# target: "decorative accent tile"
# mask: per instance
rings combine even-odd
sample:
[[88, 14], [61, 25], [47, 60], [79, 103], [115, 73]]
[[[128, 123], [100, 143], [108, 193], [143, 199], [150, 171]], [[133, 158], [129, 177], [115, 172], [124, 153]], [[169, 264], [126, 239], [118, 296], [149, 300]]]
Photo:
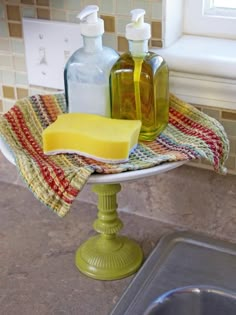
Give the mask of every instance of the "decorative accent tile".
[[33, 4], [31, 5], [35, 4], [35, 1], [33, 0], [21, 0], [21, 3], [24, 4]]
[[163, 47], [163, 43], [162, 40], [151, 40], [151, 47], [156, 47], [160, 48]]
[[217, 119], [219, 122], [220, 118], [220, 111], [216, 109], [214, 110], [215, 109], [204, 108], [203, 106], [202, 110], [203, 112], [213, 118]]
[[222, 111], [222, 117], [223, 119], [232, 120], [236, 120], [236, 112], [224, 111]]
[[9, 39], [1, 38], [0, 39], [0, 51], [9, 52], [10, 50], [10, 43]]
[[8, 37], [9, 35], [8, 24], [6, 22], [2, 21], [0, 21], [0, 37]]
[[8, 4], [20, 4], [20, 0], [8, 0], [5, 2], [8, 2]]
[[15, 94], [14, 87], [10, 86], [7, 86], [3, 85], [2, 87], [3, 91], [3, 96], [4, 98], [15, 99]]
[[36, 18], [36, 9], [33, 7], [22, 7], [21, 10], [22, 17], [35, 18]]
[[21, 20], [20, 11], [20, 7], [18, 6], [12, 5], [8, 5], [6, 6], [7, 10], [7, 14], [8, 20], [16, 21], [20, 21]]
[[8, 23], [9, 31], [11, 37], [15, 37], [20, 38], [24, 37], [22, 35], [22, 25], [19, 23]]
[[160, 38], [161, 40], [162, 36], [162, 26], [161, 22], [156, 21], [151, 23], [152, 33], [152, 37], [155, 38]]
[[12, 49], [13, 52], [19, 54], [24, 54], [24, 43], [23, 39], [11, 39]]
[[103, 15], [99, 16], [104, 20], [104, 24], [105, 32], [112, 33], [116, 32], [115, 31], [115, 17], [113, 16], [108, 16]]
[[117, 44], [118, 50], [119, 52], [123, 52], [128, 51], [128, 42], [126, 38], [121, 36], [118, 36], [117, 41], [118, 41]]
[[20, 99], [28, 96], [28, 89], [20, 88], [16, 88], [17, 95], [17, 99]]
[[36, 0], [36, 4], [40, 6], [49, 6], [49, 0]]
[[2, 73], [2, 83], [6, 85], [13, 86], [15, 85], [15, 73], [16, 72], [12, 71], [3, 70]]
[[49, 20], [50, 18], [50, 11], [49, 9], [37, 8], [37, 17], [40, 19], [45, 19]]

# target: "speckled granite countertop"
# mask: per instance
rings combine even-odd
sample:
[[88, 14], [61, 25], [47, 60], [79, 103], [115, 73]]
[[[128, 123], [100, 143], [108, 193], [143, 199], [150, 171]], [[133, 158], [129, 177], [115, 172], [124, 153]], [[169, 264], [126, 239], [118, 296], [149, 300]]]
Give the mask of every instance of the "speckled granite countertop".
[[[30, 192], [23, 187], [0, 182], [0, 209], [1, 213], [0, 228], [0, 304], [1, 314], [8, 315], [58, 314], [75, 315], [104, 315], [108, 314], [132, 278], [130, 277], [116, 281], [99, 281], [88, 278], [81, 274], [74, 265], [74, 259], [75, 249], [85, 240], [95, 233], [92, 229], [92, 223], [97, 213], [96, 207], [83, 202], [75, 202], [70, 214], [63, 219], [59, 218], [36, 200]], [[140, 243], [146, 256], [150, 253], [161, 236], [166, 233], [175, 230], [172, 226], [135, 215], [122, 213], [121, 216], [125, 226], [122, 232]]]

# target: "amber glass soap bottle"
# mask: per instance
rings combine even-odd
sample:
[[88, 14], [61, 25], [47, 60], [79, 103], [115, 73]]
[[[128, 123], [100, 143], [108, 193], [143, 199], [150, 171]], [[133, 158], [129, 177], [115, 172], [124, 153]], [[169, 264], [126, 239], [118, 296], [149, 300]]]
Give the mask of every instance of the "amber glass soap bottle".
[[151, 35], [150, 25], [144, 22], [145, 11], [142, 9], [131, 10], [132, 22], [126, 26], [126, 35], [129, 45], [129, 52], [122, 54], [121, 56], [113, 66], [111, 70], [110, 79], [111, 112], [113, 118], [122, 119], [137, 119], [142, 121], [142, 126], [139, 140], [148, 141], [153, 141], [163, 130], [168, 125], [169, 107], [169, 76], [167, 64], [162, 57], [152, 52], [148, 52], [148, 41]]

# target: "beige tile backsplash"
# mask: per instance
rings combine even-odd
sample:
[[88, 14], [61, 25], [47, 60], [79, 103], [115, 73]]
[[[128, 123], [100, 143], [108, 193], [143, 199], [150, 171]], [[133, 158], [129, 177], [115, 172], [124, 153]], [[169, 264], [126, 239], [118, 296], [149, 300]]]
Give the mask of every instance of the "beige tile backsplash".
[[104, 24], [105, 32], [111, 33], [115, 33], [115, 17], [113, 16], [101, 15], [100, 17], [104, 20]]
[[236, 112], [224, 111], [222, 111], [222, 116], [221, 114], [222, 119], [224, 119], [235, 120], [236, 122]]
[[[124, 36], [125, 30], [125, 26], [130, 20], [129, 11], [136, 7], [143, 7], [146, 11], [146, 15], [145, 20], [152, 25], [152, 36], [150, 43], [150, 47], [162, 47], [162, 0], [95, 0], [93, 1], [85, 0], [0, 0], [0, 114], [6, 112], [14, 104], [15, 100], [30, 95], [41, 93], [53, 93], [54, 90], [41, 87], [29, 86], [27, 82], [27, 76], [25, 64], [24, 45], [21, 20], [23, 16], [43, 19], [47, 19], [61, 21], [76, 22], [76, 16], [81, 9], [86, 5], [91, 4], [97, 4], [100, 8], [100, 14], [104, 20], [105, 24], [105, 29], [104, 42], [119, 51], [125, 51], [128, 47], [127, 42]], [[200, 104], [194, 104], [202, 111], [218, 120], [224, 125], [230, 140], [230, 156], [227, 163], [229, 173], [236, 174], [236, 110], [228, 110], [203, 106]], [[200, 163], [194, 163], [199, 167], [210, 168], [204, 162]]]
[[6, 7], [7, 11], [7, 15], [9, 22], [10, 20], [15, 21], [19, 21], [21, 20], [20, 7], [15, 5], [7, 5]]
[[20, 99], [28, 96], [28, 89], [22, 88], [18, 88], [17, 86], [16, 90], [17, 94], [17, 99]]
[[4, 85], [2, 86], [3, 92], [3, 97], [7, 99], [15, 99], [15, 92], [14, 87], [10, 86], [6, 86]]
[[48, 19], [49, 21], [50, 17], [50, 11], [49, 9], [41, 8], [37, 8], [37, 17], [40, 19]]
[[14, 23], [8, 22], [8, 25], [10, 37], [21, 38], [22, 38], [22, 24], [20, 23]]

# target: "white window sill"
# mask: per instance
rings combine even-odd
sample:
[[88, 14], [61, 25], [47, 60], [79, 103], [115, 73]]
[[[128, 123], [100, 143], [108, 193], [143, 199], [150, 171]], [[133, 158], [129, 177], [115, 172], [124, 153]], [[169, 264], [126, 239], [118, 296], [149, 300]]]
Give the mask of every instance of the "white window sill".
[[161, 55], [166, 61], [170, 70], [170, 88], [171, 92], [187, 101], [192, 103], [229, 109], [236, 109], [236, 40], [230, 40], [196, 36], [184, 35], [176, 42], [167, 48], [159, 49], [153, 49], [153, 51]]

